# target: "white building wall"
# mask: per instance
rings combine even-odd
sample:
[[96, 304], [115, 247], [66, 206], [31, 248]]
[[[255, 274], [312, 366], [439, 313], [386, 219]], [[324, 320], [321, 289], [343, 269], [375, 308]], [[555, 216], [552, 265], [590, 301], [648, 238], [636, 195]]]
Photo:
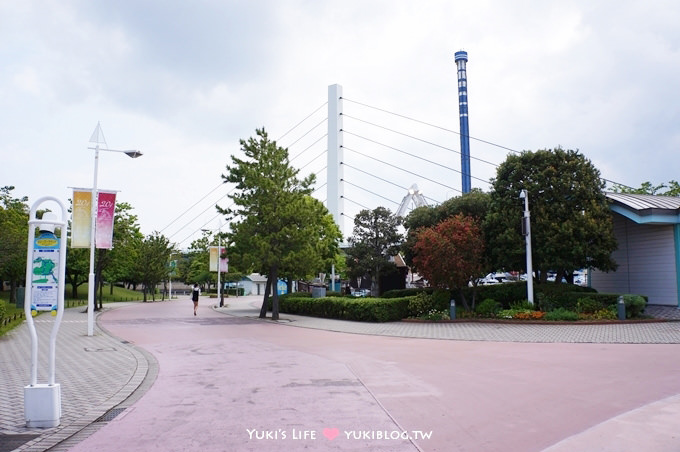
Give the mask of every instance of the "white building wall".
[[638, 224], [618, 214], [614, 214], [614, 232], [618, 242], [618, 249], [613, 253], [613, 257], [619, 266], [616, 272], [607, 273], [596, 271], [592, 271], [591, 286], [602, 293], [625, 293], [646, 295], [650, 304], [668, 305], [677, 306], [677, 296], [678, 292], [676, 272], [673, 225], [646, 224]]

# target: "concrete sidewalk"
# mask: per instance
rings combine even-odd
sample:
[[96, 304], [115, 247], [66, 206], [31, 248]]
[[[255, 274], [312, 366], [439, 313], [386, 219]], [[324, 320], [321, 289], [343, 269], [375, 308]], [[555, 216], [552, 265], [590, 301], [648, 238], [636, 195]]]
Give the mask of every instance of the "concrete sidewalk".
[[[158, 370], [155, 358], [145, 351], [109, 334], [97, 325], [94, 337], [86, 337], [87, 315], [79, 308], [66, 309], [57, 342], [57, 381], [62, 387], [62, 411], [61, 426], [51, 429], [26, 429], [23, 409], [23, 388], [30, 379], [30, 340], [27, 326], [23, 325], [0, 339], [0, 372], [2, 379], [0, 390], [0, 452], [16, 450], [22, 451], [67, 450], [94, 432], [118, 412], [132, 405], [153, 383]], [[277, 324], [355, 334], [467, 341], [558, 343], [655, 344], [680, 344], [680, 322], [595, 325], [541, 325], [462, 323], [435, 324], [431, 323], [394, 322], [379, 324], [322, 319], [282, 314]], [[640, 437], [650, 437], [650, 427], [644, 423], [630, 423], [629, 419], [651, 418], [661, 410], [670, 419], [680, 419], [680, 400], [676, 397], [640, 409], [626, 417], [612, 420], [554, 446], [550, 451], [585, 450], [581, 445], [594, 441], [603, 431], [610, 435], [624, 428], [628, 432], [640, 431]], [[224, 300], [228, 306], [212, 309], [223, 314], [256, 320], [262, 297], [232, 297]], [[35, 319], [42, 349], [46, 350], [53, 319], [45, 315]], [[45, 382], [46, 352], [41, 352], [38, 383]], [[130, 303], [106, 304], [104, 312], [125, 307]], [[659, 445], [644, 450], [679, 450], [676, 436], [671, 449], [664, 449]], [[203, 299], [201, 305], [216, 304], [216, 299]], [[674, 315], [676, 311], [666, 310], [668, 316]]]
[[[56, 382], [61, 385], [62, 407], [61, 423], [57, 428], [41, 429], [30, 429], [25, 427], [23, 389], [30, 381], [31, 341], [27, 324], [22, 325], [0, 338], [0, 372], [2, 383], [0, 387], [0, 452], [16, 450], [27, 451], [42, 451], [47, 450], [75, 436], [82, 439], [102, 425], [106, 414], [112, 410], [133, 403], [153, 381], [156, 371], [154, 357], [144, 351], [108, 334], [97, 326], [92, 337], [87, 337], [87, 314], [83, 312], [83, 307], [65, 309], [64, 314], [57, 338], [56, 353]], [[49, 337], [52, 331], [54, 318], [45, 313], [34, 319], [38, 337], [38, 383], [47, 383]], [[131, 303], [106, 304], [104, 311], [121, 308]]]

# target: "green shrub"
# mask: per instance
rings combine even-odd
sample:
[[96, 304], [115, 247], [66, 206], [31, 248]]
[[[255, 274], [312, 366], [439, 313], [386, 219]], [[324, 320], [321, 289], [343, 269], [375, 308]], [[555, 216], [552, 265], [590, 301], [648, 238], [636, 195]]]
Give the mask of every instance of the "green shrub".
[[408, 316], [416, 318], [419, 317], [433, 309], [434, 309], [433, 301], [433, 297], [425, 292], [421, 292], [411, 298], [408, 305]]
[[476, 313], [472, 311], [467, 310], [461, 305], [457, 305], [456, 308], [456, 318], [459, 319], [463, 319], [474, 318], [476, 317]]
[[617, 308], [613, 305], [607, 308], [601, 309], [587, 316], [587, 318], [597, 320], [616, 320], [618, 317]]
[[448, 311], [450, 307], [450, 300], [453, 298], [449, 290], [441, 289], [436, 289], [432, 294], [432, 298], [433, 306], [436, 310], [443, 311]]
[[0, 300], [0, 320], [4, 318], [6, 314], [6, 310], [5, 303], [4, 301]]
[[521, 309], [505, 309], [498, 311], [496, 314], [497, 318], [508, 319], [513, 319], [520, 312], [524, 312], [527, 310]]
[[396, 289], [385, 292], [382, 296], [382, 298], [400, 298], [414, 296], [420, 293], [432, 294], [434, 292], [434, 288], [409, 288], [407, 289]]
[[303, 297], [311, 298], [313, 293], [309, 292], [294, 292], [292, 293], [288, 293], [280, 295], [279, 294], [279, 299], [294, 298], [305, 298]]
[[596, 300], [592, 297], [588, 296], [589, 297], [578, 298], [577, 300], [576, 313], [591, 314], [606, 308], [603, 305], [601, 300]]
[[538, 307], [547, 312], [554, 310], [558, 308], [562, 308], [573, 311], [577, 311], [577, 303], [579, 298], [583, 298], [586, 293], [590, 296], [596, 296], [597, 292], [594, 289], [577, 285], [560, 283], [561, 284], [549, 283], [539, 284], [534, 286], [534, 291], [537, 295]]
[[585, 296], [583, 291], [575, 292], [568, 292], [550, 291], [546, 293], [539, 293], [539, 305], [541, 309], [548, 312], [560, 308], [576, 312], [579, 312], [579, 300], [587, 298], [591, 300], [587, 305], [588, 309], [592, 309], [598, 306], [595, 310], [604, 308], [616, 303], [617, 295], [613, 294], [602, 294], [593, 292], [589, 293]]
[[639, 295], [633, 295], [629, 294], [627, 295], [623, 295], [625, 306], [626, 314], [626, 318], [633, 318], [641, 316], [644, 311], [646, 307], [646, 302], [645, 298]]
[[[402, 320], [408, 316], [410, 297], [386, 299], [376, 298], [353, 298], [335, 297], [313, 298], [307, 296], [299, 297], [288, 296], [280, 298], [279, 311], [283, 313], [347, 320], [381, 322]], [[269, 304], [271, 310], [271, 300]]]
[[475, 309], [475, 312], [482, 317], [488, 318], [495, 317], [498, 312], [501, 308], [501, 304], [491, 298], [487, 298], [480, 303]]
[[535, 307], [532, 303], [530, 303], [528, 299], [521, 299], [523, 300], [516, 301], [512, 303], [510, 307], [511, 309], [520, 310], [528, 310], [532, 311], [536, 308]]
[[448, 312], [434, 309], [433, 309], [421, 316], [422, 319], [427, 320], [431, 320], [435, 321], [440, 320], [450, 320], [450, 316]]
[[518, 301], [527, 299], [527, 286], [526, 282], [513, 282], [509, 283], [498, 284], [478, 287], [478, 297], [483, 300], [489, 298], [496, 300], [503, 307], [507, 309], [514, 303]]
[[562, 308], [558, 308], [554, 310], [546, 313], [543, 318], [549, 321], [575, 321], [579, 319], [578, 313]]

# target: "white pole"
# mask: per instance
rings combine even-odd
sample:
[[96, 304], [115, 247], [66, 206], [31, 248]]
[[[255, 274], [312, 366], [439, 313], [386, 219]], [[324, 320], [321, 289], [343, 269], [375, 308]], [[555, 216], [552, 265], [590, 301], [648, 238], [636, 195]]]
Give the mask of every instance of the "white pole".
[[342, 86], [337, 84], [328, 86], [328, 115], [327, 156], [327, 199], [326, 204], [335, 221], [344, 237], [344, 223], [343, 219], [344, 201], [343, 185], [344, 171], [342, 163], [344, 159], [343, 138], [342, 133], [343, 125], [342, 108], [343, 110], [342, 93]]
[[29, 222], [29, 226], [27, 246], [27, 260], [25, 280], [24, 308], [26, 320], [29, 328], [29, 332], [31, 339], [31, 362], [30, 385], [34, 387], [37, 383], [38, 351], [38, 338], [34, 322], [31, 311], [32, 293], [32, 265], [31, 261], [33, 254], [33, 249], [35, 238], [35, 226]]
[[91, 218], [90, 241], [90, 256], [88, 284], [87, 336], [93, 336], [94, 332], [94, 308], [95, 286], [95, 246], [96, 224], [98, 204], [97, 179], [98, 170], [99, 148], [98, 142], [95, 148], [94, 173], [94, 178], [91, 199]]
[[217, 258], [218, 270], [217, 281], [218, 289], [217, 294], [218, 306], [222, 307], [221, 288], [221, 239], [220, 235], [221, 231], [221, 222], [220, 220], [218, 231], [218, 260]]
[[331, 281], [331, 291], [335, 291], [335, 267], [333, 262], [332, 266]]
[[59, 288], [57, 306], [57, 314], [50, 338], [50, 346], [48, 380], [48, 385], [55, 385], [56, 381], [56, 341], [58, 332], [64, 313], [64, 286], [66, 265], [67, 243], [67, 235], [66, 231], [67, 223], [67, 210], [61, 201], [55, 199], [61, 208], [61, 221], [54, 224], [60, 227], [60, 244], [59, 267], [59, 281], [58, 286]]
[[533, 273], [531, 239], [530, 213], [529, 208], [528, 191], [524, 189], [522, 192], [524, 200], [524, 218], [526, 230], [525, 240], [526, 240], [527, 285], [527, 293], [528, 301], [532, 304], [534, 304], [533, 282]]

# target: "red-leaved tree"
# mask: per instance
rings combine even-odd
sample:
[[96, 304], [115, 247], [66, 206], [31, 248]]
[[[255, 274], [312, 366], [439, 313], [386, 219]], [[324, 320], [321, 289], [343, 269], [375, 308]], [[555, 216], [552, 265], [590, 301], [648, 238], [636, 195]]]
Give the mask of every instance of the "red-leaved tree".
[[[462, 289], [467, 286], [470, 281], [478, 277], [482, 270], [484, 246], [484, 241], [481, 229], [476, 219], [459, 214], [443, 221], [434, 227], [424, 228], [418, 231], [413, 262], [416, 269], [434, 287], [459, 290], [461, 300], [465, 309], [470, 310]], [[475, 304], [475, 295], [473, 291], [472, 310]]]

